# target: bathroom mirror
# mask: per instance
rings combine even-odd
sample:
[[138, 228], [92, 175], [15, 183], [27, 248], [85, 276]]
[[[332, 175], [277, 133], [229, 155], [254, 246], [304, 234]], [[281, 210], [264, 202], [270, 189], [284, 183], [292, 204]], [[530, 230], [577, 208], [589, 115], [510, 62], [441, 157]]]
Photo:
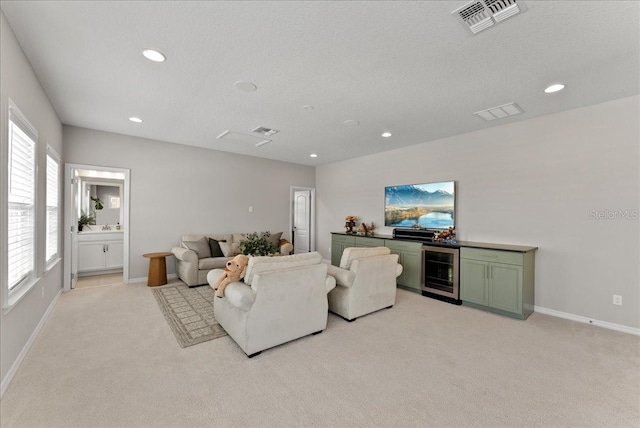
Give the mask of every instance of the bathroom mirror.
[[[120, 224], [124, 228], [121, 200], [123, 192], [123, 183], [118, 180], [108, 180], [104, 181], [92, 179], [89, 180], [82, 178], [80, 189], [80, 202], [79, 206], [81, 211], [79, 214], [85, 213], [95, 216], [95, 223], [99, 226], [106, 225], [113, 226], [112, 229], [115, 230], [115, 225]], [[96, 204], [98, 208], [102, 205], [101, 209], [96, 209]]]

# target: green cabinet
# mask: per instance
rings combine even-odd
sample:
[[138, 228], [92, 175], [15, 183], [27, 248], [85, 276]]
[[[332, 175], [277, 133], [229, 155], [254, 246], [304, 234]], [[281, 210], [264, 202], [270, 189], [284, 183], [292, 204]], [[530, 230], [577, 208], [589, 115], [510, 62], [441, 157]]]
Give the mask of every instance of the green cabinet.
[[468, 248], [462, 247], [460, 254], [460, 294], [463, 305], [478, 307], [492, 312], [525, 320], [533, 311], [534, 303], [534, 251], [522, 252], [504, 251], [476, 248]]
[[351, 235], [332, 234], [331, 255], [331, 264], [335, 266], [339, 266], [342, 255], [345, 248], [351, 247], [355, 247], [355, 236]]
[[422, 256], [422, 243], [418, 242], [401, 241], [390, 239], [385, 241], [385, 246], [389, 248], [393, 254], [398, 254], [399, 258], [398, 262], [403, 266], [403, 272], [397, 279], [397, 284], [421, 293]]

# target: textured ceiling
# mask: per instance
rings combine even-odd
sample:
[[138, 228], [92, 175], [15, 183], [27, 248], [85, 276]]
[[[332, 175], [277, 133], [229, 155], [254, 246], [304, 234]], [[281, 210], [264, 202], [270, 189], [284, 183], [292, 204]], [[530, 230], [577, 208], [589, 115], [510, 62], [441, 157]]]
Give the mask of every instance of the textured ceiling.
[[[1, 1], [0, 5], [7, 19], [58, 114], [64, 124], [309, 165], [325, 164], [638, 94], [640, 83], [640, 3], [635, 1], [525, 1], [526, 11], [474, 36], [450, 13], [468, 2], [450, 1], [269, 2]], [[226, 130], [249, 134], [259, 125], [279, 130], [270, 143], [257, 148], [251, 143], [215, 139]], [[515, 101], [525, 113], [487, 123], [473, 112]], [[166, 63], [149, 62], [140, 53], [145, 48], [155, 48], [168, 55]], [[234, 87], [235, 81], [251, 81], [259, 87], [255, 92], [241, 92]], [[568, 85], [564, 91], [548, 95], [542, 89], [558, 80]], [[142, 125], [128, 122], [130, 115], [144, 118]], [[359, 120], [359, 126], [345, 126], [344, 120]], [[379, 136], [385, 130], [394, 134], [390, 139]], [[315, 107], [310, 112], [302, 108], [307, 104]]]

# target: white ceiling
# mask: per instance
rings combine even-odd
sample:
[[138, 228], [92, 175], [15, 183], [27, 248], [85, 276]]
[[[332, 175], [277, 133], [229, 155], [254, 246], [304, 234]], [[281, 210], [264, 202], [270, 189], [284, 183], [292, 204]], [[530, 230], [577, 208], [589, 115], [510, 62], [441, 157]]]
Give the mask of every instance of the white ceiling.
[[[640, 1], [525, 1], [526, 11], [474, 36], [450, 14], [467, 1], [246, 2], [56, 1], [1, 1], [1, 8], [53, 105], [64, 124], [309, 165], [321, 165], [445, 137], [638, 94], [640, 85]], [[251, 130], [259, 126], [281, 130], [264, 146], [215, 139], [226, 130], [253, 135]], [[524, 110], [523, 114], [487, 123], [472, 113], [514, 101]], [[168, 55], [165, 63], [151, 63], [140, 54], [144, 48], [155, 48]], [[558, 81], [566, 83], [565, 91], [549, 95], [542, 91], [548, 84]], [[233, 86], [236, 81], [251, 81], [259, 88], [254, 92], [241, 92]], [[144, 118], [142, 125], [128, 121], [130, 115]], [[359, 120], [359, 126], [345, 126], [344, 120]], [[390, 139], [380, 137], [385, 130], [394, 134]], [[302, 108], [307, 104], [315, 107], [310, 112]]]

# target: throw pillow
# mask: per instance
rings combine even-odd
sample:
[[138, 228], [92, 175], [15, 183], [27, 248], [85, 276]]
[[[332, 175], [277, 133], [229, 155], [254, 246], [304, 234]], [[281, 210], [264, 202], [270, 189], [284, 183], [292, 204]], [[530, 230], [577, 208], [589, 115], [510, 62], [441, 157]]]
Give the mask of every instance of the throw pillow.
[[277, 232], [279, 233], [272, 234], [267, 238], [270, 243], [275, 246], [276, 251], [279, 251], [279, 242], [281, 238], [283, 232]]
[[210, 238], [209, 239], [209, 245], [210, 249], [211, 257], [224, 257], [224, 255], [220, 247], [219, 243], [222, 242], [226, 242], [226, 240], [217, 240]]
[[183, 246], [188, 249], [195, 251], [199, 259], [211, 257], [211, 252], [207, 238], [203, 236], [203, 237], [195, 241], [184, 241]]
[[224, 257], [233, 257], [238, 254], [239, 254], [239, 247], [238, 243], [230, 243], [219, 241], [219, 245]]

